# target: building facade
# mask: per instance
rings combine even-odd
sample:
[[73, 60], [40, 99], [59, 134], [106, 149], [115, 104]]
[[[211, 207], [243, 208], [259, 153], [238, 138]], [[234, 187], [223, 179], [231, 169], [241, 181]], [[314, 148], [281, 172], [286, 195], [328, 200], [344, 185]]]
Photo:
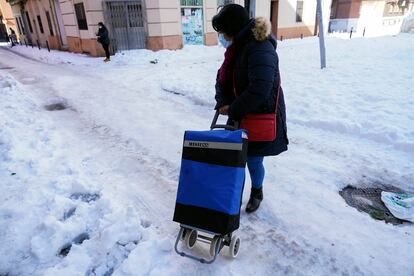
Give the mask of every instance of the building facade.
[[[11, 6], [12, 13], [18, 27], [21, 40], [25, 42], [52, 48], [99, 56], [104, 54], [103, 49], [96, 39], [99, 22], [104, 22], [110, 33], [112, 51], [147, 48], [152, 50], [169, 49], [178, 49], [186, 45], [217, 45], [217, 35], [212, 26], [211, 22], [212, 18], [222, 6], [231, 3], [243, 5], [252, 17], [264, 16], [272, 22], [273, 33], [280, 39], [316, 35], [317, 31], [316, 16], [316, 1], [312, 0], [6, 0]], [[330, 2], [324, 6], [330, 8]], [[329, 12], [325, 10], [325, 14], [329, 17]]]
[[[273, 34], [279, 39], [286, 39], [317, 35], [318, 31], [317, 27], [316, 8], [316, 0], [246, 0], [242, 1], [227, 1], [230, 2], [235, 2], [244, 6], [248, 11], [251, 18], [258, 17], [264, 17], [271, 21]], [[329, 20], [331, 1], [327, 0], [322, 2], [322, 8], [325, 26], [325, 31], [326, 33]]]
[[[146, 48], [153, 50], [168, 49], [178, 49], [187, 44], [199, 44], [212, 45], [217, 44], [217, 36], [211, 25], [211, 19], [215, 15], [220, 4], [231, 1], [203, 0], [70, 0], [7, 0], [11, 7], [13, 16], [16, 19], [21, 40], [28, 43], [39, 44], [44, 47], [48, 44], [51, 48], [86, 53], [96, 56], [103, 55], [103, 51], [96, 39], [96, 34], [98, 30], [98, 23], [103, 21], [109, 30], [113, 51]], [[236, 0], [231, 2], [242, 2]]]
[[352, 31], [365, 36], [393, 35], [399, 33], [405, 17], [410, 11], [414, 11], [414, 0], [338, 0], [333, 0], [332, 4], [329, 31], [332, 32], [348, 32]]
[[[248, 10], [251, 17], [263, 16], [271, 21], [273, 34], [279, 39], [285, 39], [312, 36], [317, 35], [318, 31], [316, 12], [316, 0], [249, 0], [245, 1], [245, 6]], [[324, 24], [326, 33], [329, 20], [331, 1], [327, 0], [328, 1], [322, 1], [322, 11]]]
[[44, 47], [48, 46], [53, 49], [65, 49], [65, 45], [61, 40], [66, 38], [63, 26], [59, 29], [58, 20], [61, 16], [58, 9], [60, 4], [56, 1], [52, 0], [7, 0], [12, 12], [14, 20], [16, 21], [17, 29], [19, 36], [20, 42], [28, 44], [37, 45]]

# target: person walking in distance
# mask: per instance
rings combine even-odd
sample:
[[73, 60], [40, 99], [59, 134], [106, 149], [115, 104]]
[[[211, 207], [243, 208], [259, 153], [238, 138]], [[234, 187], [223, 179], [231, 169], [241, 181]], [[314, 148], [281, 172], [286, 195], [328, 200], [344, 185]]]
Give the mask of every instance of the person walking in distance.
[[14, 47], [17, 43], [17, 37], [15, 32], [12, 28], [8, 29], [10, 30], [10, 33], [9, 38], [11, 43], [11, 47]]
[[97, 41], [101, 44], [104, 49], [106, 57], [104, 60], [104, 62], [106, 62], [110, 61], [110, 56], [109, 47], [110, 41], [109, 37], [109, 33], [105, 25], [101, 22], [98, 23], [99, 29], [97, 35]]

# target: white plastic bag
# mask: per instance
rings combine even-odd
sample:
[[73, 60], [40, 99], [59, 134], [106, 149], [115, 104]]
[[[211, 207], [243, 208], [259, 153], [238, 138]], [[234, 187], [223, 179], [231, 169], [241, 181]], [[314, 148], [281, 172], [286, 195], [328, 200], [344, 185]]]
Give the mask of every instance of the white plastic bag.
[[381, 195], [381, 199], [392, 214], [396, 217], [400, 219], [409, 221], [414, 222], [414, 195], [395, 193], [382, 191]]

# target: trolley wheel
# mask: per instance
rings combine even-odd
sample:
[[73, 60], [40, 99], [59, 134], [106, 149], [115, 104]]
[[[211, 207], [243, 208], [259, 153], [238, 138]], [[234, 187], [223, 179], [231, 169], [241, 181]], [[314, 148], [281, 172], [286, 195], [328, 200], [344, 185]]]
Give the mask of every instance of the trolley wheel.
[[180, 241], [184, 241], [187, 234], [189, 230], [187, 228], [183, 227], [182, 228], [182, 232], [180, 237]]
[[215, 255], [216, 250], [219, 245], [220, 237], [220, 236], [215, 235], [217, 236], [214, 236], [211, 242], [210, 247], [210, 252], [209, 252], [211, 257], [214, 257]]
[[198, 234], [196, 230], [187, 230], [187, 232], [185, 236], [185, 242], [188, 249], [192, 249], [194, 246], [197, 240]]
[[232, 258], [236, 258], [239, 252], [240, 246], [240, 238], [236, 235], [234, 236], [233, 236], [230, 243], [229, 250], [230, 255]]

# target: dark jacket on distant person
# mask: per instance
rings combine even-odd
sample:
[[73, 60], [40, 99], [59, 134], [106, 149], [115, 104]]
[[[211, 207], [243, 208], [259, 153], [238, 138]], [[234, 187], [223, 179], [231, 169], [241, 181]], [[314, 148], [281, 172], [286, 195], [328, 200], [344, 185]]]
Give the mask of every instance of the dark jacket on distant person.
[[108, 30], [107, 30], [106, 26], [102, 25], [99, 29], [97, 36], [98, 38], [97, 37], [98, 42], [99, 42], [104, 45], [108, 45], [110, 43], [109, 34]]

